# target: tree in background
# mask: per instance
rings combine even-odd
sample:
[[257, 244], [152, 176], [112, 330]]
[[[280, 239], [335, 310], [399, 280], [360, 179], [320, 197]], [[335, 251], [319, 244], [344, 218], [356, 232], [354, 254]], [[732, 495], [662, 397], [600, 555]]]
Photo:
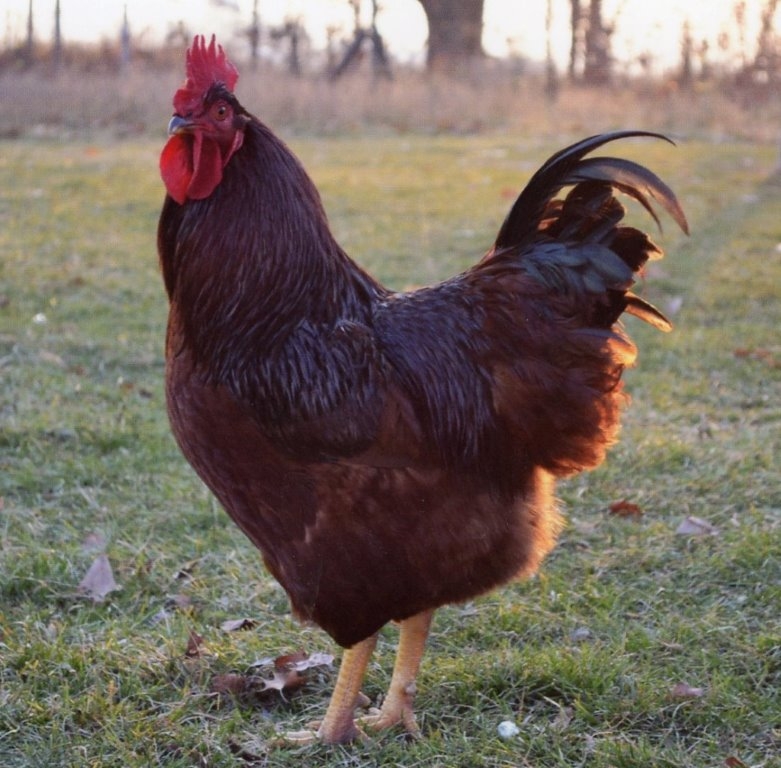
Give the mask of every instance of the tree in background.
[[427, 65], [430, 70], [449, 71], [457, 71], [466, 63], [483, 57], [482, 39], [484, 0], [419, 0], [427, 17], [429, 34], [427, 52]]
[[55, 16], [54, 21], [54, 36], [52, 54], [52, 65], [55, 71], [60, 68], [62, 61], [62, 54], [63, 50], [61, 28], [61, 13], [60, 0], [56, 0], [55, 8], [54, 12]]
[[610, 81], [612, 74], [612, 64], [611, 39], [616, 27], [616, 20], [609, 22], [604, 21], [602, 0], [591, 0], [587, 4], [582, 0], [570, 0], [571, 16], [571, 37], [568, 70], [570, 82], [580, 81], [589, 85], [604, 85]]
[[760, 29], [757, 46], [757, 52], [753, 64], [755, 76], [760, 82], [768, 83], [781, 81], [781, 42], [774, 28], [774, 20], [778, 6], [778, 0], [768, 0], [761, 12]]
[[[777, 97], [779, 85], [781, 85], [781, 39], [775, 29], [774, 21], [780, 0], [767, 0], [760, 13], [760, 27], [756, 45], [756, 51], [753, 58], [749, 58], [743, 50], [742, 64], [735, 76], [735, 85], [740, 98], [749, 105], [758, 101]], [[735, 15], [738, 22], [741, 41], [741, 49], [745, 49], [745, 3], [736, 3]]]

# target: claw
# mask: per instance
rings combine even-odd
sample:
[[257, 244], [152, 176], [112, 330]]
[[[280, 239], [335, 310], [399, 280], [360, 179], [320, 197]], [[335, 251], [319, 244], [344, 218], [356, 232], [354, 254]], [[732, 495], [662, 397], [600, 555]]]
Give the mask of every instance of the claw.
[[[319, 722], [309, 723], [307, 728], [301, 730], [284, 732], [279, 738], [271, 742], [270, 746], [274, 747], [307, 746], [315, 744], [327, 744], [335, 742], [321, 733], [321, 726]], [[346, 743], [356, 741], [369, 742], [371, 738], [354, 722], [353, 728], [346, 730], [337, 743]]]
[[416, 691], [416, 684], [412, 682], [394, 696], [392, 690], [380, 710], [374, 709], [366, 716], [359, 719], [361, 725], [375, 731], [384, 730], [401, 725], [412, 738], [417, 739], [421, 737], [421, 732], [416, 719], [413, 708], [413, 703]]

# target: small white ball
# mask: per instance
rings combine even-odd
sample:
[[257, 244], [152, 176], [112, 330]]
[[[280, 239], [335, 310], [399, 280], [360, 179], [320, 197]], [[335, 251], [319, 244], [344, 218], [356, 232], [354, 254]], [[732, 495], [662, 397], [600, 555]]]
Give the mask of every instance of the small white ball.
[[511, 721], [507, 720], [501, 722], [497, 727], [497, 731], [500, 738], [507, 740], [512, 738], [518, 735], [520, 731], [517, 725]]

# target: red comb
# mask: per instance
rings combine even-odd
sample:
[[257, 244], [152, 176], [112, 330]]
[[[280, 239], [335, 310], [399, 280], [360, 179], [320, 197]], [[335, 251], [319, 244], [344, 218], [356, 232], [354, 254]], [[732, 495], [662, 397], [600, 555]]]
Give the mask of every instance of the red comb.
[[228, 59], [221, 45], [217, 44], [213, 34], [207, 47], [204, 35], [196, 35], [186, 55], [186, 79], [184, 85], [175, 93], [173, 103], [177, 114], [185, 114], [195, 108], [209, 89], [216, 83], [224, 84], [231, 93], [239, 77], [238, 70]]

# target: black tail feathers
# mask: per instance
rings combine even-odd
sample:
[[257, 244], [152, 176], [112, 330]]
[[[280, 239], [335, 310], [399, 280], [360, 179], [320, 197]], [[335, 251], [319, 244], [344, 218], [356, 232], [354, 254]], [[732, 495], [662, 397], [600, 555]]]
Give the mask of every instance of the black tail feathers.
[[[617, 139], [642, 136], [670, 140], [661, 134], [639, 131], [620, 131], [590, 137], [556, 153], [535, 173], [512, 207], [497, 235], [494, 252], [510, 249], [523, 251], [542, 236], [551, 238], [562, 246], [549, 256], [557, 259], [584, 259], [583, 268], [578, 270], [588, 289], [589, 275], [593, 277], [593, 290], [608, 289], [613, 296], [612, 307], [635, 315], [662, 330], [670, 330], [671, 324], [657, 309], [628, 290], [633, 282], [633, 274], [640, 270], [648, 259], [660, 258], [663, 254], [644, 232], [627, 226], [619, 226], [625, 211], [613, 194], [616, 190], [639, 202], [660, 226], [654, 203], [662, 207], [686, 234], [689, 228], [684, 213], [673, 191], [650, 170], [632, 161], [613, 157], [584, 157], [601, 146]], [[554, 199], [564, 187], [574, 187], [564, 199]], [[532, 247], [528, 253], [543, 256], [543, 251]]]

